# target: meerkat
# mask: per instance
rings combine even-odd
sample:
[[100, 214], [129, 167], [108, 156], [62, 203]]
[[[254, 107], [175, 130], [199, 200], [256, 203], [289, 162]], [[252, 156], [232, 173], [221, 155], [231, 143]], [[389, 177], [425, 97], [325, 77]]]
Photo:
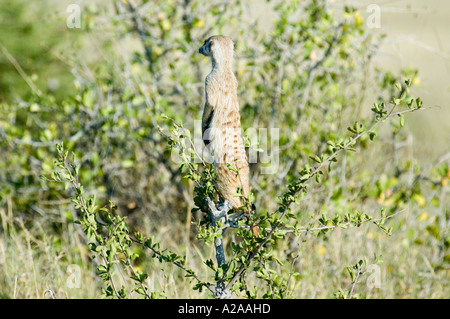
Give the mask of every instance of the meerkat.
[[[239, 103], [237, 93], [237, 80], [232, 70], [234, 43], [229, 37], [216, 35], [207, 38], [199, 49], [199, 53], [211, 58], [212, 70], [205, 78], [205, 91], [206, 99], [202, 119], [202, 128], [203, 140], [206, 146], [212, 149], [216, 176], [216, 184], [219, 192], [223, 198], [232, 204], [235, 210], [243, 206], [243, 198], [235, 195], [239, 187], [242, 191], [245, 199], [250, 192], [249, 183], [249, 167], [244, 145], [241, 135], [241, 129]], [[257, 227], [253, 224], [252, 229], [253, 234], [257, 236]]]

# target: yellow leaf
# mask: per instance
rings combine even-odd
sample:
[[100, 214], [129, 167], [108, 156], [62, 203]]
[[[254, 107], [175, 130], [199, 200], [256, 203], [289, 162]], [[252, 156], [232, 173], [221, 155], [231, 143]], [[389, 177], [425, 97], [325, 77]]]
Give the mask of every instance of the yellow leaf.
[[205, 20], [204, 19], [200, 19], [198, 20], [193, 23], [193, 27], [199, 28], [203, 28], [205, 24]]
[[159, 56], [163, 54], [163, 48], [162, 48], [159, 46], [154, 46], [153, 51], [155, 55]]
[[161, 28], [165, 31], [167, 31], [171, 29], [171, 24], [169, 20], [163, 20], [161, 24]]
[[323, 244], [319, 244], [316, 249], [317, 253], [322, 256], [326, 254], [326, 249], [324, 245]]
[[429, 216], [427, 212], [423, 211], [425, 212], [423, 212], [419, 215], [417, 219], [420, 221], [424, 221], [428, 219]]
[[360, 12], [359, 11], [355, 11], [353, 14], [353, 16], [355, 20], [355, 25], [358, 27], [362, 25], [364, 21], [362, 16]]
[[393, 269], [391, 265], [388, 265], [386, 271], [387, 274], [389, 274]]
[[444, 187], [448, 184], [449, 178], [448, 177], [444, 177], [441, 181], [441, 185]]
[[419, 207], [421, 207], [425, 206], [426, 202], [426, 201], [423, 195], [419, 194], [414, 194], [412, 197], [412, 199], [418, 203]]
[[240, 78], [241, 78], [244, 73], [244, 68], [238, 68], [237, 73], [237, 77]]
[[288, 79], [283, 79], [281, 85], [283, 91], [285, 91], [289, 89], [290, 83]]

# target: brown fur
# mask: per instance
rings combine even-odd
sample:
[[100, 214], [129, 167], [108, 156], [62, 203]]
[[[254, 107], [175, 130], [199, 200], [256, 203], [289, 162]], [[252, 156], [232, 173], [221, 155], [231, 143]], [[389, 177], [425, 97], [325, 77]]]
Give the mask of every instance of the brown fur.
[[[233, 196], [238, 188], [242, 189], [245, 197], [249, 192], [249, 168], [244, 146], [241, 135], [241, 130], [239, 104], [237, 94], [237, 81], [232, 71], [233, 51], [234, 46], [232, 40], [225, 36], [213, 36], [205, 40], [204, 45], [199, 49], [200, 53], [211, 58], [212, 64], [212, 70], [206, 78], [205, 83], [206, 100], [202, 120], [202, 131], [205, 144], [212, 148], [214, 155], [214, 160], [217, 178], [216, 182], [218, 190], [224, 199], [232, 203], [235, 209], [243, 205], [240, 197]], [[238, 173], [228, 168], [227, 163], [237, 168]]]

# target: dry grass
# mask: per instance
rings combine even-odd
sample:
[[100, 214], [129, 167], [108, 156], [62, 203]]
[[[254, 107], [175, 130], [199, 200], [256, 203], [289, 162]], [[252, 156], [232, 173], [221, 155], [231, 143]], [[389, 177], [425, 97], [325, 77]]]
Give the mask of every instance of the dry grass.
[[[292, 293], [292, 298], [333, 298], [333, 294], [340, 288], [350, 288], [351, 281], [345, 270], [346, 266], [356, 263], [359, 258], [382, 252], [381, 277], [380, 287], [371, 289], [367, 286], [368, 274], [364, 275], [355, 286], [355, 292], [373, 298], [447, 298], [450, 294], [448, 269], [436, 269], [435, 265], [441, 257], [442, 252], [438, 242], [427, 233], [426, 228], [437, 216], [430, 212], [425, 220], [413, 207], [398, 215], [392, 222], [395, 231], [390, 237], [379, 231], [375, 225], [369, 224], [346, 230], [338, 229], [331, 233], [326, 241], [321, 238], [303, 234], [298, 238], [291, 238], [290, 242], [279, 248], [291, 249], [299, 257], [295, 260], [294, 269], [300, 273], [300, 278], [291, 278], [289, 288]], [[103, 282], [95, 276], [95, 261], [88, 257], [78, 225], [69, 223], [62, 225], [65, 229], [62, 236], [53, 235], [45, 226], [46, 220], [34, 220], [31, 226], [25, 227], [23, 221], [2, 211], [2, 223], [7, 225], [10, 236], [0, 235], [0, 298], [99, 298]], [[162, 264], [147, 252], [140, 252], [142, 257], [136, 263], [137, 267], [149, 274], [147, 284], [151, 291], [163, 292], [167, 298], [210, 298], [207, 292], [200, 293], [192, 290], [193, 283], [184, 278], [184, 273], [172, 265]], [[184, 224], [177, 221], [159, 228], [159, 232], [147, 228], [146, 232], [153, 235], [166, 248], [187, 256], [187, 264], [192, 268], [204, 279], [205, 274], [210, 274], [206, 266], [198, 261], [214, 257], [212, 247], [205, 247], [197, 240], [180, 230], [185, 228]], [[129, 291], [133, 288], [122, 270], [116, 268], [115, 275], [117, 281], [128, 285]], [[249, 287], [258, 282], [251, 275], [248, 280]], [[73, 267], [79, 270], [79, 275], [74, 282]], [[418, 238], [424, 239], [421, 243], [417, 242]], [[144, 217], [144, 225], [149, 224]]]

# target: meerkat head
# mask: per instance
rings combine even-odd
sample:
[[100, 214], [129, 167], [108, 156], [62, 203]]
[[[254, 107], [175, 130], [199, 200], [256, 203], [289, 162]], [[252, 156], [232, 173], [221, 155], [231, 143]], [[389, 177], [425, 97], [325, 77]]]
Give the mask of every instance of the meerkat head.
[[213, 64], [213, 66], [218, 65], [227, 64], [232, 61], [233, 55], [234, 43], [229, 37], [220, 35], [216, 35], [210, 37], [205, 40], [203, 45], [199, 49], [199, 51], [202, 55], [210, 57]]

